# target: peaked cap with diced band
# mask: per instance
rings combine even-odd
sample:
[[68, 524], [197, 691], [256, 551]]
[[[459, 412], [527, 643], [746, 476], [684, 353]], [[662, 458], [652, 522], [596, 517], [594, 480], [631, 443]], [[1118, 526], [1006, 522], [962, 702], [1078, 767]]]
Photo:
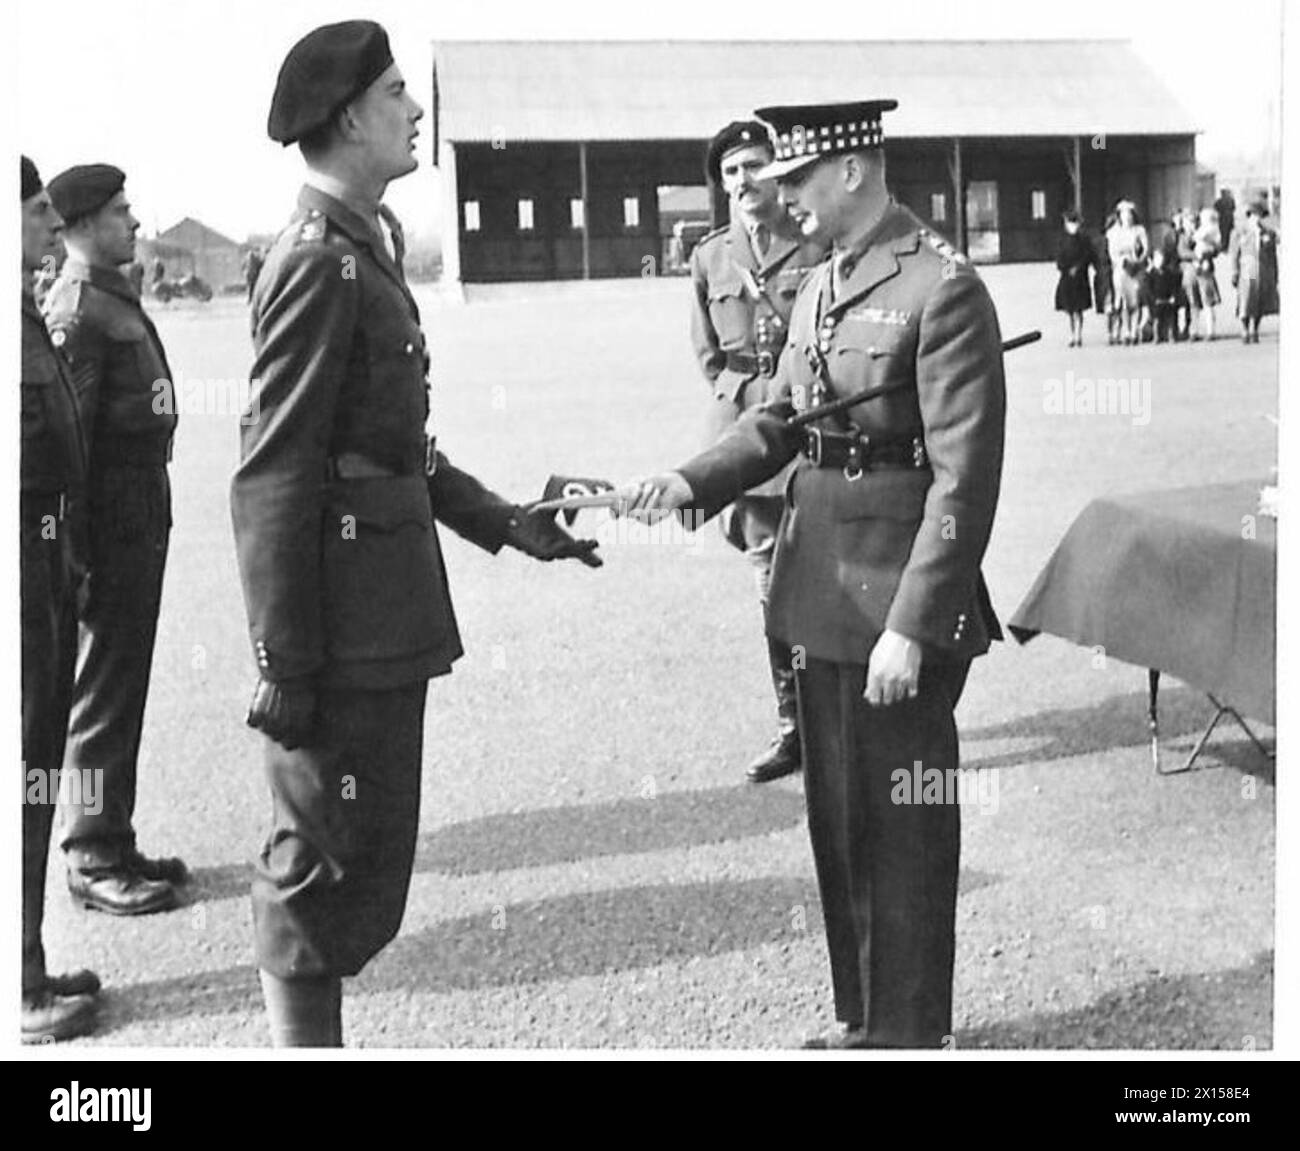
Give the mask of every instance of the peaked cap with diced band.
[[883, 143], [881, 119], [883, 113], [897, 108], [898, 102], [891, 98], [839, 104], [772, 106], [759, 109], [754, 114], [768, 125], [774, 152], [774, 161], [758, 174], [761, 178], [780, 178], [828, 156], [880, 147]]

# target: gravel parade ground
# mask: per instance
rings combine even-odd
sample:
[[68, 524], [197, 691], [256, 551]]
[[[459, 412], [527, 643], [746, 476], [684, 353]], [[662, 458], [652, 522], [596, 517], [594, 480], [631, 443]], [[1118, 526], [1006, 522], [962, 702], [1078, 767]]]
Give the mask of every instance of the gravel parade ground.
[[[833, 1024], [829, 971], [799, 779], [752, 787], [743, 773], [774, 727], [760, 616], [748, 566], [711, 523], [697, 535], [627, 526], [586, 511], [577, 528], [604, 540], [602, 571], [487, 553], [441, 531], [467, 656], [429, 691], [420, 846], [402, 934], [344, 991], [345, 1042], [356, 1047], [580, 1049], [789, 1049]], [[954, 1020], [956, 1049], [1267, 1049], [1273, 1047], [1274, 768], [1233, 725], [1222, 725], [1196, 772], [1157, 778], [1147, 751], [1145, 672], [1045, 635], [1025, 647], [1007, 641], [975, 665], [958, 714], [964, 767], [979, 768], [965, 806]], [[52, 971], [93, 966], [105, 983], [100, 1030], [84, 1047], [248, 1048], [269, 1045], [251, 951], [250, 871], [271, 811], [258, 738], [242, 724], [255, 675], [233, 553], [227, 487], [237, 456], [237, 412], [190, 410], [191, 395], [248, 375], [252, 348], [242, 299], [153, 308], [183, 402], [173, 469], [175, 521], [144, 741], [136, 825], [146, 854], [184, 856], [195, 875], [177, 911], [122, 920], [72, 907], [57, 850], [51, 861], [45, 938]], [[1096, 495], [1266, 477], [1276, 458], [1278, 320], [1265, 321], [1259, 346], [1242, 346], [1225, 302], [1216, 343], [1107, 347], [1102, 318], [1090, 314], [1083, 348], [1068, 348], [1065, 318], [1050, 311], [1056, 271], [1049, 264], [986, 269], [1006, 337], [1041, 327], [1042, 342], [1008, 354], [1007, 453], [1001, 504], [985, 571], [999, 615], [1009, 617], [1077, 513]], [[454, 461], [518, 502], [537, 497], [551, 472], [624, 479], [677, 464], [698, 446], [707, 391], [689, 349], [687, 279], [469, 288], [467, 305], [418, 290], [433, 352], [439, 443]], [[1141, 379], [1144, 414], [1054, 415], [1043, 402], [1046, 384], [1065, 375]], [[1160, 699], [1169, 760], [1186, 751], [1212, 710], [1201, 693], [1167, 679]]]

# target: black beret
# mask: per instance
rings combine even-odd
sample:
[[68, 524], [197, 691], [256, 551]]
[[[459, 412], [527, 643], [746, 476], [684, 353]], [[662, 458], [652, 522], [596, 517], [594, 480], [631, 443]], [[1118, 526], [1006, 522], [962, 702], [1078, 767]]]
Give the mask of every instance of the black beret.
[[721, 183], [721, 161], [729, 153], [740, 148], [756, 145], [764, 147], [771, 155], [773, 150], [767, 127], [758, 121], [733, 121], [719, 131], [710, 142], [706, 155], [705, 172], [707, 180], [715, 184]]
[[65, 222], [71, 223], [99, 209], [124, 187], [125, 173], [116, 167], [108, 164], [76, 165], [54, 177], [47, 185], [51, 200]]
[[767, 177], [781, 177], [825, 156], [877, 148], [883, 144], [881, 120], [883, 113], [897, 108], [897, 101], [891, 98], [838, 104], [776, 106], [759, 109], [754, 114], [771, 126], [775, 145], [775, 160], [760, 175]]
[[34, 162], [24, 154], [20, 159], [21, 202], [25, 202], [41, 191], [44, 186]]
[[298, 41], [287, 55], [280, 69], [267, 122], [267, 131], [271, 139], [287, 145], [327, 123], [334, 112], [372, 84], [393, 62], [387, 34], [380, 25], [372, 21], [354, 20], [319, 27]]

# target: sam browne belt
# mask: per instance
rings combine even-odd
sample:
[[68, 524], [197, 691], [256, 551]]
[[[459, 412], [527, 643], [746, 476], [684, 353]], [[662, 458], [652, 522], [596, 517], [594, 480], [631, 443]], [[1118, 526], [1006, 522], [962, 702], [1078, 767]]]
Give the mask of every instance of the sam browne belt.
[[923, 439], [920, 435], [884, 440], [873, 439], [862, 432], [837, 433], [813, 427], [805, 427], [801, 429], [803, 439], [802, 452], [815, 467], [842, 468], [847, 478], [855, 479], [867, 470], [883, 468], [900, 469], [928, 469], [929, 462]]

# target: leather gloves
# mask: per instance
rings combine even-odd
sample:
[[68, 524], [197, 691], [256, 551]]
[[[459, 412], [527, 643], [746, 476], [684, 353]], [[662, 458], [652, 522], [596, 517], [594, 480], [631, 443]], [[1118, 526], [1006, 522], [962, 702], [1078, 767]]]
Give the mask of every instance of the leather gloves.
[[533, 512], [516, 507], [507, 522], [505, 543], [532, 557], [544, 561], [573, 558], [592, 568], [603, 566], [603, 560], [595, 553], [600, 541], [589, 539], [576, 539], [555, 521], [555, 512]]
[[260, 731], [289, 751], [295, 749], [310, 741], [314, 726], [317, 701], [315, 686], [310, 678], [300, 678], [274, 682], [261, 678], [256, 685], [246, 720], [248, 726]]

